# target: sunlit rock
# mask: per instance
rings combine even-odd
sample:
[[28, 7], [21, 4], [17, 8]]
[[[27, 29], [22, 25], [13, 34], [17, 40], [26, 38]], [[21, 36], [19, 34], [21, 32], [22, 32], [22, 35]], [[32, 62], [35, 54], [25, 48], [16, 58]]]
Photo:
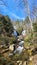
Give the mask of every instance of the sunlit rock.
[[27, 35], [26, 34], [26, 30], [23, 30], [22, 33], [23, 36]]
[[18, 47], [14, 52], [14, 53], [18, 52], [20, 54], [24, 48], [25, 47], [21, 46], [23, 47], [19, 46]]
[[18, 43], [20, 44], [18, 45], [23, 46], [24, 45], [24, 41], [22, 41]]
[[14, 44], [13, 44], [9, 46], [9, 50], [12, 51], [14, 50]]

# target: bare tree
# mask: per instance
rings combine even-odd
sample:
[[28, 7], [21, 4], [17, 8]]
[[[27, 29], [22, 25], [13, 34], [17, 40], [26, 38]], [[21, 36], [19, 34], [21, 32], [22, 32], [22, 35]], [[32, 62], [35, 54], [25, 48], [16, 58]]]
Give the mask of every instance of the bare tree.
[[[7, 4], [7, 2], [3, 0], [0, 0], [0, 7], [2, 6], [3, 8], [3, 6], [8, 7]], [[2, 10], [0, 9], [0, 13]]]
[[[25, 10], [28, 15], [31, 25], [31, 30], [33, 28], [32, 23], [31, 15], [30, 8], [28, 1], [29, 0], [15, 0], [17, 3], [17, 8], [18, 6]], [[36, 12], [37, 7], [36, 9], [36, 6], [32, 13], [33, 15], [34, 13], [36, 17], [35, 10]], [[34, 1], [33, 0], [33, 2], [34, 2]], [[34, 5], [35, 5], [35, 4], [34, 3]], [[34, 7], [33, 6], [33, 8], [34, 8]], [[24, 13], [25, 13], [25, 12], [24, 11]]]
[[0, 2], [0, 6], [4, 5], [7, 6], [7, 4], [4, 0], [0, 0], [1, 4]]
[[32, 12], [32, 16], [33, 14], [36, 18], [37, 16], [37, 6], [35, 2], [35, 0], [34, 1], [32, 10], [31, 14]]

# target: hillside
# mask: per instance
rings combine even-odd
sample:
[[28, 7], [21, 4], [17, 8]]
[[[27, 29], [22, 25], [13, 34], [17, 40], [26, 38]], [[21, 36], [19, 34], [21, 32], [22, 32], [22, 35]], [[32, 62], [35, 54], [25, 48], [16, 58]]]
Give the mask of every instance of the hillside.
[[[30, 22], [28, 17], [24, 20], [26, 21], [19, 23], [21, 22], [16, 21], [15, 23], [17, 27], [18, 26], [16, 30], [19, 34], [20, 35], [15, 36], [13, 33], [14, 29], [15, 30], [13, 25], [9, 17], [7, 16], [0, 15], [0, 65], [37, 65], [37, 22], [32, 23], [33, 27], [33, 29], [32, 31], [30, 27], [29, 24], [30, 26], [29, 22]], [[25, 36], [21, 34], [23, 30], [26, 30], [26, 35]], [[23, 23], [24, 23], [25, 24], [21, 24]], [[25, 25], [25, 29], [24, 27]]]

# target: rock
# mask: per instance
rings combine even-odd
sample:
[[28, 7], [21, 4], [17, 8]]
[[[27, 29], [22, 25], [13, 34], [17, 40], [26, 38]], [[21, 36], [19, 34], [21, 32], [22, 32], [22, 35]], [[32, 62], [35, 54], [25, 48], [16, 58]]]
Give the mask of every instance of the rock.
[[37, 65], [37, 53], [35, 56], [34, 54], [32, 61], [33, 65]]
[[18, 43], [20, 44], [18, 45], [23, 46], [24, 45], [24, 41], [22, 41]]
[[28, 59], [31, 61], [32, 61], [33, 57], [33, 56]]
[[19, 40], [23, 39], [23, 36], [21, 35], [19, 36], [18, 37]]
[[22, 33], [23, 36], [27, 35], [26, 34], [26, 30], [23, 30]]
[[17, 61], [17, 64], [22, 65], [22, 61]]
[[14, 44], [13, 44], [9, 46], [9, 50], [12, 51], [14, 50]]
[[19, 42], [22, 40], [18, 39], [16, 40]]
[[14, 53], [9, 53], [9, 57], [11, 57], [13, 54]]
[[26, 61], [24, 61], [23, 65], [26, 65]]
[[22, 46], [18, 46], [18, 47], [14, 52], [14, 53], [18, 52], [20, 54], [24, 48], [22, 47], [24, 46], [20, 47]]

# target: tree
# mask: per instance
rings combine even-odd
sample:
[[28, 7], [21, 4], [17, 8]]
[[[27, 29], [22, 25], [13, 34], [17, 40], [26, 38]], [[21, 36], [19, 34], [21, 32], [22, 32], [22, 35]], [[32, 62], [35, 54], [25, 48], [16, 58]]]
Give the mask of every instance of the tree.
[[13, 26], [11, 22], [11, 21], [8, 16], [6, 16], [3, 22], [4, 26], [4, 28], [8, 34], [12, 34], [13, 30]]
[[20, 35], [23, 29], [23, 28], [22, 24], [23, 26], [21, 19], [20, 21], [18, 20], [16, 21], [17, 31], [19, 34]]
[[1, 21], [0, 22], [0, 33], [1, 35], [3, 25]]
[[32, 13], [31, 11], [32, 15], [34, 15], [36, 18], [37, 16], [37, 2], [34, 2], [37, 0], [34, 0], [32, 8]]
[[[8, 7], [7, 4], [7, 2], [3, 0], [0, 0], [0, 7], [3, 6]], [[0, 8], [0, 13], [2, 11]]]
[[1, 3], [0, 4], [1, 5], [5, 5], [6, 7], [6, 2], [4, 0], [0, 0], [0, 2], [3, 2]]
[[37, 32], [37, 22], [33, 23], [33, 26], [34, 32]]
[[[17, 8], [19, 6], [24, 10], [25, 10], [28, 15], [30, 22], [31, 26], [31, 30], [33, 28], [32, 24], [32, 20], [30, 15], [31, 15], [30, 9], [29, 5], [28, 0], [20, 0], [22, 1], [18, 0], [17, 1], [15, 0], [17, 3]], [[32, 13], [33, 13], [36, 8], [36, 5], [35, 8]], [[33, 3], [35, 2], [34, 0]], [[35, 4], [34, 3], [34, 5], [35, 5]], [[24, 11], [24, 13], [25, 13], [25, 12]]]
[[[8, 36], [9, 35], [12, 34], [13, 30], [13, 26], [9, 17], [7, 16], [3, 16], [1, 17], [0, 18], [0, 22], [1, 24], [0, 25], [2, 29], [2, 33], [3, 31], [5, 35], [6, 32]], [[3, 27], [2, 28], [2, 26], [3, 26]]]

